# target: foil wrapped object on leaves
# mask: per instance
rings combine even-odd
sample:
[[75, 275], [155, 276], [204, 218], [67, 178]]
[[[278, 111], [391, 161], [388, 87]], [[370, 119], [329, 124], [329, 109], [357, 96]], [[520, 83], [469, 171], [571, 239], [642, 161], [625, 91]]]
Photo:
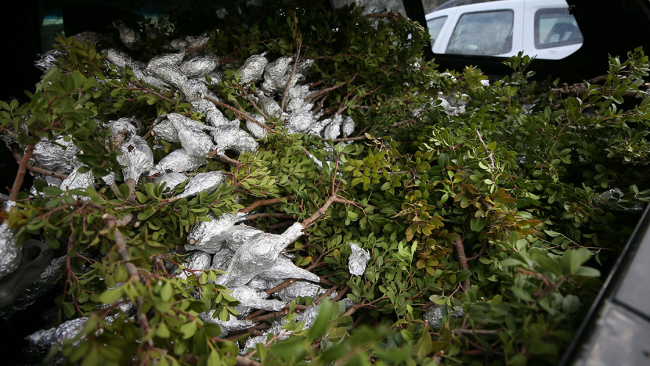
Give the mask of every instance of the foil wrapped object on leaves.
[[[183, 266], [185, 266], [187, 270], [180, 270], [176, 276], [180, 278], [185, 279], [192, 275], [192, 271], [203, 271], [209, 269], [212, 261], [212, 257], [207, 253], [199, 251], [194, 251], [184, 258]], [[199, 273], [197, 276], [201, 274]]]
[[460, 318], [464, 316], [464, 312], [462, 306], [457, 306], [452, 309], [454, 310], [446, 310], [443, 315], [443, 309], [450, 309], [445, 305], [434, 305], [426, 311], [423, 315], [423, 319], [427, 321], [433, 330], [439, 330], [442, 324], [442, 320], [445, 314], [449, 313], [452, 318]]
[[166, 173], [161, 175], [153, 181], [156, 185], [160, 184], [164, 182], [165, 183], [165, 187], [169, 189], [170, 191], [180, 184], [186, 181], [189, 178], [185, 174], [181, 173]]
[[239, 214], [235, 215], [227, 213], [215, 218], [209, 215], [212, 221], [200, 221], [191, 231], [188, 235], [190, 245], [186, 245], [186, 249], [191, 250], [200, 250], [209, 253], [218, 253], [225, 245], [225, 249], [233, 253], [251, 237], [262, 231], [245, 225], [234, 225], [243, 219], [244, 214]]
[[360, 276], [364, 274], [366, 267], [367, 263], [370, 259], [370, 253], [366, 250], [364, 250], [354, 243], [350, 243], [350, 247], [352, 251], [352, 253], [349, 257], [348, 261], [349, 271], [353, 276]]
[[39, 59], [34, 63], [36, 67], [43, 71], [43, 72], [47, 72], [50, 68], [54, 66], [58, 58], [66, 55], [66, 53], [62, 51], [54, 49], [47, 52], [41, 55]]
[[286, 304], [278, 300], [267, 300], [269, 295], [263, 291], [258, 291], [247, 286], [240, 286], [232, 289], [231, 296], [237, 299], [240, 303], [237, 308], [248, 308], [261, 309], [269, 311], [279, 311], [283, 309]]
[[232, 332], [240, 330], [248, 329], [256, 324], [249, 320], [241, 320], [231, 314], [228, 321], [222, 321], [217, 317], [215, 317], [215, 308], [206, 313], [200, 313], [199, 316], [204, 322], [209, 323], [214, 323], [219, 325], [221, 329], [220, 337], [225, 337]]
[[46, 169], [49, 170], [62, 173], [71, 173], [79, 164], [76, 159], [76, 155], [79, 151], [72, 141], [65, 141], [64, 137], [60, 136], [55, 141], [41, 140], [35, 146], [33, 158], [36, 164], [37, 165]]
[[129, 136], [136, 135], [140, 133], [143, 127], [141, 122], [134, 118], [121, 118], [114, 121], [109, 121], [109, 127], [114, 136], [115, 135], [119, 134], [122, 130], [126, 130], [128, 132]]
[[177, 172], [177, 173], [194, 171], [207, 163], [207, 157], [196, 157], [189, 155], [185, 149], [179, 149], [172, 152], [162, 159], [159, 162], [153, 169], [153, 172], [164, 173]]
[[141, 39], [140, 35], [132, 29], [126, 26], [123, 22], [119, 21], [115, 21], [113, 24], [119, 32], [120, 38], [124, 45], [131, 49], [136, 49]]
[[286, 229], [284, 233], [280, 235], [261, 232], [253, 236], [238, 249], [233, 256], [227, 270], [228, 273], [219, 277], [216, 283], [228, 287], [236, 287], [244, 285], [258, 275], [273, 267], [277, 261], [281, 251], [290, 243], [302, 235], [303, 228], [300, 223], [296, 223]]
[[120, 149], [122, 153], [117, 159], [120, 164], [126, 166], [122, 171], [125, 180], [132, 179], [137, 182], [142, 174], [151, 170], [154, 165], [154, 159], [153, 154], [146, 141], [139, 136], [133, 135], [131, 139], [121, 145]]
[[176, 196], [180, 198], [195, 196], [203, 192], [210, 194], [216, 190], [219, 186], [225, 183], [225, 179], [220, 171], [214, 171], [210, 172], [200, 173], [191, 178], [185, 187], [184, 192]]
[[[0, 226], [0, 279], [6, 276], [18, 268], [22, 260], [22, 247], [16, 245], [16, 239], [14, 231], [9, 229], [7, 221], [5, 219]], [[4, 210], [7, 211], [15, 204], [13, 201], [5, 201]]]
[[[246, 127], [252, 136], [256, 139], [263, 139], [266, 135], [266, 129], [256, 123], [252, 121], [247, 119], [246, 122]], [[266, 122], [263, 116], [259, 114], [254, 114], [250, 116], [257, 121], [263, 124]]]
[[32, 354], [41, 355], [47, 352], [51, 347], [56, 345], [60, 346], [64, 340], [74, 338], [82, 329], [87, 320], [85, 317], [70, 320], [63, 323], [57, 327], [38, 331], [26, 337], [28, 345], [25, 353]]
[[[270, 95], [277, 93], [283, 92], [286, 87], [291, 69], [292, 58], [285, 56], [286, 57], [281, 57], [274, 61], [269, 63], [266, 66], [264, 70], [264, 81], [262, 84], [261, 88]], [[293, 79], [292, 82], [296, 82]]]
[[243, 84], [247, 84], [261, 80], [263, 74], [268, 63], [268, 59], [262, 55], [253, 55], [248, 58], [243, 64], [238, 71], [240, 78], [240, 82]]
[[[61, 184], [60, 188], [63, 190], [71, 190], [79, 188], [86, 188], [94, 186], [94, 177], [91, 171], [84, 173], [79, 173], [78, 168], [75, 169]], [[90, 200], [90, 198], [85, 196], [81, 196], [77, 197], [73, 195], [74, 198], [85, 200]]]
[[305, 297], [316, 298], [326, 292], [321, 286], [308, 282], [302, 281], [298, 281], [291, 284], [291, 285], [277, 291], [274, 295], [284, 302], [289, 303], [295, 299], [299, 297]]
[[209, 73], [215, 69], [218, 61], [217, 57], [211, 56], [198, 56], [193, 58], [182, 63], [180, 67], [181, 71], [189, 78], [202, 76], [205, 74]]
[[207, 134], [194, 126], [189, 125], [170, 118], [174, 127], [176, 128], [178, 134], [178, 138], [181, 144], [187, 153], [194, 157], [205, 157], [210, 152], [215, 149], [215, 145], [211, 137]]

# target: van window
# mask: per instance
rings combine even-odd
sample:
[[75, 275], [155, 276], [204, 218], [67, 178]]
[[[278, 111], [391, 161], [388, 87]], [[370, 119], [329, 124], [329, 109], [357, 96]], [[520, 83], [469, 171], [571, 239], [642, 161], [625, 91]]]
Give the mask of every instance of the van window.
[[583, 43], [583, 37], [579, 29], [575, 18], [569, 12], [567, 8], [553, 8], [551, 9], [540, 9], [535, 12], [534, 36], [535, 48], [540, 49]]
[[453, 54], [476, 55], [496, 55], [510, 52], [512, 48], [512, 36], [514, 17], [514, 12], [511, 10], [500, 10], [496, 11], [492, 11], [469, 13], [463, 14], [460, 18], [453, 32], [445, 53]]
[[432, 40], [431, 43], [432, 48], [447, 18], [447, 16], [442, 16], [444, 17], [440, 17], [433, 19], [429, 20], [427, 23], [427, 27]]

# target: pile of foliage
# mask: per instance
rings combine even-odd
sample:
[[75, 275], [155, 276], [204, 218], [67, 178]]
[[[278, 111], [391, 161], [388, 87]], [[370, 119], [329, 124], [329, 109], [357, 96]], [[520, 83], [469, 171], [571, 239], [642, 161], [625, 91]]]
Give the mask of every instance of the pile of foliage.
[[[265, 135], [258, 151], [211, 161], [197, 172], [228, 171], [228, 184], [211, 194], [173, 201], [145, 177], [137, 184], [137, 201], [129, 200], [129, 188], [118, 173], [115, 191], [97, 178], [95, 188], [64, 191], [35, 179], [36, 195], [14, 189], [15, 207], [2, 215], [21, 241], [38, 236], [68, 256], [59, 283], [59, 320], [88, 317], [77, 338], [65, 341], [60, 352], [70, 363], [99, 364], [155, 363], [165, 364], [366, 364], [378, 362], [416, 364], [555, 363], [601, 287], [602, 275], [617, 255], [638, 218], [638, 201], [647, 201], [650, 185], [647, 172], [650, 101], [643, 87], [650, 62], [639, 48], [623, 58], [612, 57], [607, 75], [573, 87], [558, 87], [559, 81], [532, 82], [528, 56], [508, 60], [513, 75], [489, 84], [479, 70], [469, 67], [461, 72], [442, 73], [421, 54], [430, 37], [421, 26], [395, 13], [364, 15], [358, 8], [344, 7], [334, 11], [273, 1], [247, 15], [247, 22], [227, 18], [218, 24], [204, 50], [216, 53], [235, 70], [248, 56], [265, 52], [271, 57], [290, 56], [316, 60], [307, 80], [320, 89], [317, 106], [327, 115], [350, 115], [357, 123], [356, 135], [330, 142], [306, 134], [287, 134], [280, 119], [266, 121], [275, 132]], [[326, 210], [289, 249], [298, 265], [309, 268], [353, 304], [346, 312], [341, 302], [321, 302], [318, 318], [310, 329], [292, 319], [315, 299], [301, 298], [280, 314], [260, 314], [267, 323], [286, 314], [284, 330], [240, 357], [238, 344], [262, 327], [221, 339], [218, 325], [204, 322], [196, 315], [212, 309], [226, 318], [236, 304], [226, 288], [212, 284], [220, 272], [207, 271], [182, 278], [167, 273], [166, 263], [182, 263], [182, 247], [192, 226], [210, 214], [217, 216], [267, 202], [251, 225], [268, 232], [282, 232], [287, 225]], [[120, 169], [110, 132], [100, 122], [134, 115], [150, 129], [157, 115], [178, 113], [202, 120], [175, 92], [137, 83], [129, 69], [110, 68], [96, 45], [61, 37], [56, 47], [64, 53], [24, 104], [0, 102], [0, 128], [28, 158], [38, 140], [68, 136], [80, 151], [76, 158], [98, 177]], [[257, 113], [233, 71], [214, 89], [236, 110]], [[351, 277], [347, 265], [351, 241], [371, 253], [364, 276]], [[136, 55], [146, 61], [179, 33], [145, 41]], [[444, 319], [434, 327], [422, 318], [425, 310], [440, 306]], [[119, 305], [127, 300], [138, 305], [138, 314], [133, 319], [119, 312]], [[446, 314], [460, 305], [464, 315], [455, 319]], [[466, 109], [448, 114], [448, 102]], [[310, 156], [329, 163], [319, 167]], [[22, 159], [21, 167], [38, 170]], [[230, 119], [237, 117], [231, 110], [223, 110]], [[121, 321], [105, 321], [110, 314]], [[21, 186], [23, 170], [14, 188]]]

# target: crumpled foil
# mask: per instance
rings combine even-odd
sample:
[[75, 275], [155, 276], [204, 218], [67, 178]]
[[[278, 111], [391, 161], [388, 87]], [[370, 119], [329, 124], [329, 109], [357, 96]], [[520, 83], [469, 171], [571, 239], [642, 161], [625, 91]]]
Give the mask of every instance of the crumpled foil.
[[215, 308], [206, 313], [200, 313], [199, 316], [204, 322], [209, 323], [214, 323], [219, 325], [221, 329], [221, 333], [218, 337], [225, 337], [232, 332], [240, 330], [248, 329], [256, 324], [249, 320], [241, 320], [231, 314], [229, 320], [226, 322], [224, 322], [215, 317]]
[[132, 49], [136, 49], [141, 39], [140, 35], [132, 29], [126, 26], [122, 21], [116, 21], [112, 24], [118, 29], [120, 35], [120, 39], [127, 48]]
[[246, 308], [261, 309], [271, 311], [279, 311], [283, 309], [286, 304], [278, 300], [267, 300], [268, 294], [263, 291], [258, 291], [246, 286], [240, 286], [233, 289], [230, 295], [238, 300], [240, 304], [237, 308]]
[[366, 268], [367, 262], [371, 259], [370, 253], [366, 250], [364, 250], [354, 243], [350, 243], [350, 247], [353, 253], [349, 256], [348, 263], [350, 275], [351, 274], [355, 276], [360, 276], [364, 274]]
[[170, 45], [172, 49], [179, 50], [185, 50], [189, 45], [189, 41], [188, 43], [185, 39], [179, 38], [180, 39], [175, 39], [170, 42]]
[[243, 64], [238, 71], [240, 78], [240, 84], [247, 84], [261, 80], [268, 62], [268, 59], [262, 55], [253, 55], [248, 58]]
[[[255, 123], [247, 119], [246, 122], [246, 127], [252, 136], [256, 139], [261, 139], [265, 137], [266, 133], [266, 129]], [[254, 114], [250, 116], [264, 125], [266, 122], [263, 116], [259, 114]]]
[[204, 157], [216, 147], [212, 139], [209, 135], [197, 128], [182, 123], [175, 119], [170, 118], [174, 127], [178, 133], [178, 138], [182, 146], [188, 154], [194, 157]]
[[40, 298], [52, 289], [54, 288], [55, 282], [63, 272], [63, 265], [66, 259], [66, 256], [62, 256], [52, 260], [52, 261], [35, 281], [22, 293], [18, 297], [14, 303], [9, 307], [0, 311], [0, 318], [8, 319], [14, 314], [23, 310], [24, 310], [36, 302]]
[[214, 141], [217, 143], [217, 155], [224, 155], [226, 151], [231, 150], [239, 153], [248, 152], [253, 152], [258, 149], [258, 144], [252, 136], [240, 128], [239, 129], [238, 122], [236, 127], [231, 125], [227, 126], [219, 127], [211, 133]]
[[[45, 176], [43, 177], [46, 182], [48, 186], [50, 186], [58, 188], [61, 186], [62, 181], [61, 179], [49, 176]], [[37, 192], [36, 188], [37, 187], [33, 186], [30, 189], [30, 194], [36, 196], [37, 194], [40, 195], [44, 195], [44, 193], [41, 193]]]
[[244, 285], [258, 275], [274, 266], [277, 261], [281, 251], [290, 243], [302, 235], [303, 226], [299, 223], [294, 223], [282, 235], [271, 234], [262, 232], [253, 236], [236, 251], [227, 270], [229, 273], [219, 277], [217, 283], [231, 288]]
[[132, 179], [137, 182], [142, 174], [152, 169], [154, 165], [153, 153], [144, 139], [137, 135], [133, 135], [129, 140], [120, 146], [121, 155], [117, 157], [118, 162], [126, 167], [122, 170], [125, 180]]
[[204, 46], [209, 41], [210, 37], [210, 33], [207, 33], [207, 32], [197, 36], [186, 36], [185, 38], [191, 48], [195, 48]]
[[282, 115], [282, 110], [279, 104], [274, 100], [270, 98], [266, 97], [260, 97], [257, 103], [259, 107], [265, 114], [271, 118], [280, 118]]
[[138, 134], [142, 129], [142, 123], [134, 118], [130, 118], [124, 117], [114, 121], [109, 121], [109, 127], [113, 135], [114, 136], [118, 134], [123, 130], [126, 130], [130, 135], [134, 135]]
[[[9, 229], [6, 219], [0, 226], [0, 279], [11, 273], [18, 268], [22, 260], [22, 246], [16, 246], [16, 240], [14, 231]], [[5, 208], [6, 212], [10, 209], [9, 207], [15, 204], [13, 201], [6, 201]]]
[[216, 68], [218, 60], [215, 56], [198, 56], [182, 63], [180, 67], [181, 71], [189, 78], [202, 76], [212, 71]]
[[178, 53], [161, 54], [153, 57], [148, 63], [146, 68], [150, 70], [150, 69], [154, 69], [161, 66], [179, 66], [182, 62], [186, 52], [180, 52]]
[[[264, 81], [262, 84], [261, 88], [270, 95], [280, 92], [283, 92], [286, 87], [291, 69], [292, 58], [287, 56], [285, 57], [281, 57], [267, 65], [264, 70]], [[292, 78], [292, 84], [294, 84], [296, 80]]]
[[631, 200], [623, 200], [622, 197], [625, 194], [618, 188], [611, 189], [601, 194], [594, 198], [593, 203], [598, 207], [604, 210], [622, 213], [635, 213], [643, 211], [645, 204], [642, 202], [634, 198]]
[[28, 345], [24, 351], [26, 355], [34, 355], [38, 357], [46, 353], [53, 345], [61, 345], [64, 340], [73, 338], [82, 330], [87, 318], [82, 317], [76, 319], [70, 320], [63, 323], [57, 327], [44, 330], [40, 330], [26, 337]]
[[[185, 256], [183, 264], [188, 270], [195, 271], [201, 271], [210, 269], [210, 266], [212, 261], [212, 257], [207, 253], [199, 251], [191, 252], [186, 258]], [[176, 277], [183, 279], [187, 279], [192, 273], [184, 270], [180, 270]], [[200, 273], [196, 276], [200, 275]]]
[[311, 93], [308, 85], [298, 85], [293, 87], [288, 91], [287, 98], [288, 103], [286, 105], [285, 110], [290, 113], [299, 111], [302, 109], [306, 109], [311, 110], [313, 107], [313, 103], [307, 103], [303, 100]]
[[[446, 309], [445, 313], [449, 313], [449, 308], [445, 305], [434, 305], [426, 311], [423, 315], [423, 319], [426, 320], [431, 328], [436, 331], [439, 330], [442, 324], [443, 314], [443, 307]], [[460, 318], [464, 316], [464, 312], [462, 306], [455, 306], [450, 314], [452, 318]]]
[[267, 280], [302, 279], [314, 282], [320, 282], [320, 277], [304, 269], [297, 266], [289, 259], [281, 255], [280, 254], [274, 266], [265, 271], [261, 272], [256, 278]]
[[340, 135], [341, 131], [342, 118], [341, 116], [337, 114], [332, 120], [329, 125], [326, 126], [323, 132], [323, 138], [327, 140], [334, 140]]
[[[136, 311], [135, 307], [132, 303], [127, 301], [122, 303], [118, 305], [114, 311], [113, 315], [107, 315], [104, 319], [108, 324], [112, 324], [120, 315], [120, 313], [124, 313], [127, 317], [132, 317], [135, 315]], [[98, 309], [103, 309], [109, 306], [107, 305], [103, 306], [98, 306]], [[123, 301], [123, 298], [119, 299]]]
[[356, 126], [354, 120], [349, 115], [343, 122], [341, 128], [344, 137], [350, 136], [354, 131]]
[[[33, 158], [37, 165], [48, 170], [64, 173], [70, 173], [79, 165], [75, 156], [79, 151], [72, 140], [66, 142], [63, 136], [59, 136], [53, 143], [47, 140], [40, 140], [35, 146]], [[65, 146], [64, 150], [61, 146]]]
[[225, 80], [225, 76], [224, 72], [220, 71], [213, 71], [207, 74], [209, 75], [211, 81], [210, 84], [213, 87], [217, 85], [221, 82]]
[[[78, 168], [75, 168], [73, 172], [62, 182], [60, 188], [63, 190], [72, 190], [78, 188], [86, 188], [94, 186], [94, 177], [91, 171], [82, 174], [78, 172]], [[90, 200], [90, 198], [85, 196], [79, 196], [73, 195], [74, 199]]]
[[307, 131], [316, 120], [311, 112], [307, 111], [308, 112], [293, 113], [290, 115], [287, 127], [288, 127], [288, 132], [291, 133], [303, 132]]
[[176, 172], [187, 172], [196, 170], [207, 163], [207, 158], [203, 157], [194, 157], [188, 154], [185, 149], [179, 149], [172, 152], [158, 162], [154, 169], [155, 172], [163, 173]]
[[189, 178], [185, 174], [181, 173], [164, 173], [154, 180], [154, 184], [158, 185], [164, 182], [166, 185], [166, 187], [171, 191], [178, 185], [186, 181]]
[[39, 59], [34, 63], [36, 67], [43, 71], [43, 72], [47, 72], [51, 67], [55, 66], [57, 59], [66, 55], [66, 53], [62, 51], [54, 49], [47, 52], [41, 55]]
[[274, 293], [274, 296], [276, 296], [285, 303], [289, 303], [295, 299], [299, 297], [305, 297], [316, 298], [326, 292], [321, 286], [308, 282], [302, 281], [298, 281]]
[[121, 68], [128, 67], [132, 69], [136, 68], [136, 65], [130, 56], [124, 52], [120, 50], [114, 49], [107, 49], [106, 52], [106, 59], [110, 62]]
[[153, 134], [156, 139], [161, 139], [172, 143], [179, 142], [178, 133], [172, 122], [165, 116], [160, 116], [156, 121], [152, 128]]
[[[213, 221], [201, 221], [193, 227], [188, 236], [189, 242], [195, 244], [186, 245], [186, 250], [199, 250], [210, 253], [215, 253], [221, 249], [223, 242], [231, 237], [230, 229], [234, 227], [235, 223], [245, 215], [241, 214], [234, 215], [229, 213], [225, 213], [218, 218], [214, 218], [211, 214], [208, 215]], [[259, 230], [253, 228], [257, 234]]]
[[155, 77], [161, 80], [178, 88], [182, 85], [188, 80], [186, 76], [182, 73], [179, 67], [174, 65], [163, 64], [153, 67], [149, 67], [147, 70]]
[[219, 186], [225, 183], [225, 179], [220, 171], [214, 171], [210, 172], [200, 173], [191, 178], [185, 187], [185, 191], [176, 197], [182, 198], [194, 196], [199, 194], [202, 192], [206, 192], [210, 194], [216, 190]]
[[[230, 259], [231, 259], [235, 252], [226, 247], [219, 248], [221, 249], [216, 249], [213, 257], [213, 261], [210, 268], [215, 270], [226, 271], [229, 264]], [[260, 288], [252, 286], [251, 287], [259, 289], [267, 289], [264, 287]], [[207, 251], [210, 252], [210, 250]], [[249, 284], [250, 286], [250, 281]]]

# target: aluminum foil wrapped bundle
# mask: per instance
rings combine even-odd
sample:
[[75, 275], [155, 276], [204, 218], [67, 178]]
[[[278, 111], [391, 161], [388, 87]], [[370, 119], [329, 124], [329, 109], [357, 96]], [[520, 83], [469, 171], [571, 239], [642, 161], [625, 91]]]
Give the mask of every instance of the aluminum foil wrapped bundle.
[[348, 261], [349, 271], [353, 276], [360, 276], [364, 274], [366, 268], [367, 262], [371, 259], [370, 253], [366, 250], [364, 250], [354, 243], [349, 243], [350, 247], [352, 251], [352, 253], [349, 257]]
[[122, 21], [116, 21], [112, 24], [118, 29], [120, 35], [120, 39], [127, 48], [132, 49], [136, 49], [141, 39], [140, 35], [132, 29], [126, 26]]
[[216, 146], [210, 136], [204, 132], [196, 128], [182, 124], [176, 120], [172, 120], [172, 123], [178, 132], [178, 138], [181, 144], [187, 153], [194, 157], [205, 157], [210, 152], [216, 148]]
[[180, 142], [178, 137], [178, 133], [171, 120], [170, 120], [165, 116], [160, 116], [157, 120], [152, 128], [153, 134], [157, 140], [160, 139], [170, 142]]
[[270, 98], [266, 97], [260, 97], [258, 101], [258, 105], [263, 112], [268, 116], [272, 118], [280, 118], [283, 112], [279, 104], [274, 100]]
[[320, 277], [304, 269], [297, 266], [289, 259], [281, 255], [280, 254], [274, 266], [256, 276], [255, 278], [265, 280], [275, 280], [298, 279], [302, 279], [314, 282], [320, 282]]
[[211, 172], [200, 173], [191, 178], [185, 187], [184, 192], [176, 196], [180, 198], [191, 197], [199, 194], [202, 192], [206, 192], [210, 194], [216, 190], [219, 186], [225, 183], [225, 179], [219, 170]]
[[290, 115], [288, 122], [288, 133], [301, 133], [307, 131], [311, 126], [317, 122], [317, 121], [313, 114], [309, 111], [306, 112], [294, 113]]
[[58, 58], [65, 56], [66, 54], [64, 51], [56, 50], [51, 50], [41, 55], [39, 59], [34, 63], [36, 67], [43, 71], [43, 72], [47, 72], [50, 68], [54, 66]]
[[82, 329], [87, 320], [84, 316], [76, 319], [70, 320], [63, 323], [57, 327], [38, 331], [26, 337], [26, 339], [29, 344], [26, 350], [26, 353], [31, 354], [41, 355], [45, 353], [53, 346], [58, 345], [60, 346], [64, 340], [74, 338]]
[[[0, 226], [0, 279], [11, 273], [18, 268], [22, 260], [22, 247], [16, 247], [16, 240], [14, 231], [9, 229], [6, 219]], [[12, 201], [6, 201], [4, 210], [9, 211], [16, 203]]]
[[[212, 257], [207, 253], [199, 251], [196, 251], [189, 254], [184, 260], [183, 266], [191, 271], [202, 271], [210, 269], [210, 266], [212, 261]], [[180, 270], [176, 277], [183, 279], [187, 279], [192, 273], [184, 270]]]
[[249, 311], [243, 308], [261, 309], [271, 311], [279, 311], [283, 309], [286, 304], [278, 300], [267, 300], [269, 295], [263, 291], [258, 291], [246, 286], [240, 286], [233, 289], [231, 295], [238, 300], [240, 304], [236, 309], [245, 311]]
[[328, 126], [332, 121], [331, 117], [326, 119], [316, 121], [307, 128], [304, 132], [308, 134], [319, 136], [321, 136], [323, 131], [327, 125]]
[[299, 297], [305, 297], [316, 298], [326, 292], [321, 286], [308, 282], [302, 281], [298, 281], [276, 292], [273, 296], [276, 296], [285, 303], [289, 303], [295, 299]]
[[234, 122], [227, 126], [218, 127], [212, 134], [213, 139], [217, 144], [216, 148], [218, 155], [224, 155], [226, 151], [235, 151], [239, 153], [248, 152], [253, 152], [257, 150], [258, 144], [252, 136], [238, 127], [238, 123], [236, 120], [237, 126], [233, 126]]
[[[281, 57], [267, 65], [264, 70], [264, 81], [261, 87], [264, 91], [271, 95], [283, 92], [286, 87], [291, 70], [292, 57]], [[292, 84], [295, 83], [295, 77], [292, 81]]]
[[178, 172], [176, 173], [193, 171], [208, 163], [207, 162], [207, 158], [203, 157], [194, 157], [188, 154], [185, 149], [179, 149], [172, 152], [162, 159], [158, 163], [153, 170], [154, 172], [163, 173]]
[[171, 122], [173, 126], [181, 126], [183, 129], [188, 128], [197, 129], [203, 131], [214, 131], [215, 128], [202, 123], [186, 116], [176, 113], [172, 113], [165, 115], [158, 117], [160, 118], [166, 118]]
[[[266, 135], [266, 129], [265, 129], [259, 125], [247, 119], [246, 122], [246, 127], [252, 136], [256, 139], [261, 139], [265, 137]], [[266, 123], [266, 122], [263, 116], [259, 114], [254, 114], [250, 116], [260, 122], [264, 124]]]
[[[104, 318], [105, 321], [109, 324], [113, 323], [119, 316], [121, 312], [122, 313], [129, 317], [133, 317], [136, 311], [135, 307], [134, 306], [131, 302], [123, 302], [116, 307], [117, 311], [114, 315], [109, 315]], [[104, 307], [99, 307], [102, 308]]]
[[[212, 263], [210, 268], [215, 270], [226, 271], [229, 265], [231, 259], [235, 252], [231, 250], [227, 247], [222, 247], [218, 249], [214, 249], [215, 253], [214, 254]], [[266, 289], [266, 287], [254, 287], [252, 288], [261, 289]], [[205, 249], [209, 251], [212, 249], [207, 246]], [[185, 247], [188, 248], [188, 246]]]
[[323, 132], [323, 137], [327, 140], [333, 140], [337, 138], [341, 133], [341, 127], [343, 120], [342, 115], [336, 114], [332, 120], [325, 128]]
[[[62, 182], [60, 188], [63, 190], [71, 190], [79, 188], [86, 188], [94, 186], [94, 177], [91, 171], [84, 173], [79, 173], [76, 167], [73, 172]], [[77, 199], [90, 200], [90, 198], [82, 196], [78, 197], [72, 195]]]
[[[62, 181], [61, 179], [49, 176], [44, 176], [44, 180], [45, 180], [48, 186], [59, 188], [61, 185]], [[30, 194], [34, 196], [39, 195], [44, 195], [44, 194], [37, 191], [35, 186], [30, 187]]]
[[197, 77], [202, 76], [212, 71], [216, 68], [218, 60], [216, 56], [198, 56], [191, 59], [182, 63], [180, 67], [181, 71], [189, 78]]
[[62, 256], [57, 258], [56, 258], [49, 264], [41, 275], [23, 292], [19, 296], [13, 304], [9, 307], [0, 311], [0, 318], [4, 318], [7, 319], [17, 312], [24, 310], [36, 302], [40, 298], [54, 288], [55, 282], [63, 272], [63, 266], [67, 256]]
[[604, 210], [622, 213], [634, 213], [643, 211], [645, 204], [635, 199], [631, 200], [632, 201], [622, 199], [624, 193], [618, 188], [611, 189], [597, 196], [593, 201], [596, 206]]
[[182, 85], [187, 82], [187, 78], [180, 70], [179, 66], [163, 64], [155, 67], [148, 68], [148, 71], [155, 77], [161, 80], [166, 83], [170, 84], [178, 88]]
[[262, 76], [265, 72], [265, 68], [268, 64], [268, 60], [265, 56], [261, 55], [254, 55], [249, 57], [237, 71], [240, 77], [240, 84], [247, 84], [256, 82], [262, 79]]
[[356, 126], [354, 120], [349, 115], [343, 122], [341, 128], [344, 137], [350, 136], [354, 131]]
[[[449, 312], [449, 308], [445, 305], [434, 305], [426, 311], [423, 315], [423, 319], [426, 320], [431, 328], [436, 331], [440, 329], [442, 322], [443, 317]], [[464, 315], [463, 307], [459, 306], [455, 306], [453, 310], [450, 312], [451, 318], [462, 318]], [[443, 306], [445, 310], [443, 315]]]
[[208, 73], [209, 76], [211, 81], [210, 80], [210, 84], [211, 86], [215, 86], [217, 85], [221, 82], [225, 80], [225, 76], [224, 72], [215, 70], [215, 71]]
[[[235, 215], [226, 213], [215, 219], [212, 215], [208, 215], [213, 221], [201, 221], [195, 225], [188, 235], [189, 240], [191, 244], [185, 247], [189, 250], [199, 250], [211, 253], [215, 253], [221, 249], [224, 241], [230, 239], [233, 235], [229, 232], [235, 225], [245, 214], [239, 214]], [[252, 228], [257, 233], [259, 230]]]
[[241, 320], [231, 314], [228, 321], [224, 322], [215, 317], [215, 308], [206, 313], [200, 313], [199, 316], [204, 322], [209, 323], [214, 323], [219, 325], [221, 329], [220, 337], [225, 337], [232, 332], [240, 330], [248, 329], [256, 324], [249, 320]]
[[106, 52], [106, 59], [110, 62], [121, 68], [129, 67], [129, 68], [133, 69], [137, 67], [136, 65], [130, 56], [124, 52], [120, 50], [114, 49], [107, 49]]
[[296, 223], [289, 227], [282, 235], [271, 234], [262, 232], [253, 236], [236, 251], [227, 270], [229, 273], [218, 278], [217, 283], [229, 287], [236, 287], [244, 285], [258, 275], [273, 267], [277, 261], [281, 251], [290, 243], [302, 235], [303, 228], [300, 223]]
[[112, 172], [107, 175], [100, 178], [105, 182], [105, 184], [109, 186], [115, 183], [115, 172]]
[[141, 81], [145, 83], [156, 87], [160, 89], [164, 89], [167, 88], [167, 84], [163, 81], [157, 78], [144, 69], [145, 65], [137, 65], [137, 67], [133, 68], [132, 71], [135, 77]]
[[114, 136], [118, 134], [123, 130], [125, 130], [131, 135], [136, 135], [140, 133], [143, 127], [141, 122], [134, 118], [120, 118], [114, 121], [109, 121], [109, 128]]
[[37, 165], [49, 170], [64, 173], [69, 173], [73, 171], [78, 164], [76, 160], [76, 155], [79, 151], [71, 139], [67, 143], [62, 135], [53, 142], [46, 140], [39, 141], [35, 146], [34, 154], [33, 158]]
[[158, 185], [159, 184], [165, 183], [165, 185], [170, 191], [180, 184], [186, 181], [189, 178], [185, 174], [181, 173], [164, 173], [154, 180], [154, 184]]
[[180, 66], [185, 55], [185, 52], [180, 52], [178, 53], [174, 53], [162, 54], [154, 56], [148, 63], [146, 68], [149, 70], [154, 69], [158, 67], [165, 66]]
[[179, 50], [184, 51], [185, 49], [189, 47], [189, 42], [184, 39], [180, 38], [179, 39], [175, 39], [170, 42], [170, 47], [175, 50]]
[[142, 174], [152, 169], [154, 165], [153, 153], [149, 147], [146, 141], [139, 136], [133, 135], [130, 140], [122, 144], [120, 147], [122, 154], [116, 158], [120, 164], [126, 166], [122, 171], [125, 180], [132, 179], [137, 182]]
[[194, 48], [200, 47], [204, 46], [208, 42], [210, 38], [210, 34], [207, 32], [197, 36], [186, 36], [185, 39], [188, 43], [189, 47]]
[[296, 112], [302, 109], [311, 110], [313, 107], [313, 103], [305, 103], [304, 99], [314, 92], [310, 92], [308, 85], [298, 85], [291, 88], [288, 92], [287, 98], [288, 102], [285, 109], [289, 112]]

